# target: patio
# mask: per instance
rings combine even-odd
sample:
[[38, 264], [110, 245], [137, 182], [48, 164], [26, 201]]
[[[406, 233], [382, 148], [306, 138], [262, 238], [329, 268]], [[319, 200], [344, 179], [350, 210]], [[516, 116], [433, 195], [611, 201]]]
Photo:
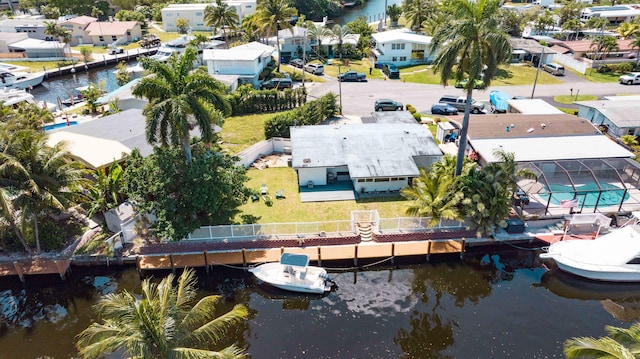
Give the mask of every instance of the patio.
[[350, 181], [338, 181], [325, 185], [316, 185], [311, 187], [307, 186], [303, 186], [299, 187], [300, 191], [300, 196], [301, 202], [315, 202], [334, 201], [355, 200], [355, 194], [352, 182]]

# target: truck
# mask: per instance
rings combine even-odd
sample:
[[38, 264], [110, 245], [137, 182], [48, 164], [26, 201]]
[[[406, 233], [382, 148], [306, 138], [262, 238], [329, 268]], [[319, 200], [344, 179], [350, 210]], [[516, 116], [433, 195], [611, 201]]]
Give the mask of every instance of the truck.
[[[460, 111], [464, 111], [466, 103], [466, 96], [443, 95], [438, 102], [450, 104], [455, 107]], [[485, 103], [478, 102], [472, 99], [471, 108], [471, 113], [478, 114], [483, 112], [485, 108]]]
[[338, 75], [338, 81], [344, 82], [348, 81], [357, 82], [361, 82], [366, 81], [366, 75], [363, 73], [358, 72], [351, 70], [350, 70], [346, 72]]

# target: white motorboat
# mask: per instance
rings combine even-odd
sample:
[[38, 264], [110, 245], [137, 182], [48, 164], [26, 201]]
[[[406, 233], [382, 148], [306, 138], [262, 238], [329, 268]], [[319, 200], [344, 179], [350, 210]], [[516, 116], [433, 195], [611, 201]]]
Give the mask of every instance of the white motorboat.
[[334, 282], [329, 278], [325, 269], [320, 267], [309, 266], [309, 257], [303, 254], [283, 253], [280, 259], [280, 262], [266, 263], [250, 269], [249, 271], [259, 279], [275, 287], [285, 290], [297, 292], [321, 294], [330, 291]]
[[640, 282], [640, 225], [629, 225], [602, 236], [593, 240], [565, 240], [554, 243], [548, 248], [547, 253], [540, 254], [541, 258], [554, 260], [559, 269], [575, 275], [595, 280], [617, 282]]
[[0, 87], [10, 88], [27, 89], [32, 88], [41, 84], [44, 78], [45, 74], [44, 72], [32, 73], [16, 71], [17, 72], [2, 71], [0, 74]]
[[57, 105], [43, 101], [36, 101], [33, 95], [29, 93], [24, 89], [10, 88], [6, 88], [0, 89], [0, 103], [4, 105], [4, 106], [16, 108], [19, 104], [24, 103], [36, 104], [41, 107], [46, 109], [51, 112], [55, 112], [57, 109]]

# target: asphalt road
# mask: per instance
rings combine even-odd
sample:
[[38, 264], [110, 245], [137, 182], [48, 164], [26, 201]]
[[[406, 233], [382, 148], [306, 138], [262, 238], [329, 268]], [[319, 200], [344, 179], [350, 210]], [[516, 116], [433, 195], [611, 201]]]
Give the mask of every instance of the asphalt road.
[[[388, 98], [407, 104], [412, 104], [420, 113], [430, 113], [430, 108], [432, 104], [437, 102], [442, 95], [464, 95], [463, 90], [452, 86], [444, 87], [440, 85], [429, 85], [403, 82], [399, 80], [370, 80], [366, 82], [351, 82], [341, 83], [341, 91], [337, 79], [326, 77], [327, 83], [312, 83], [309, 92], [311, 98], [319, 97], [330, 91], [337, 94], [342, 93], [343, 114], [349, 116], [369, 116], [373, 110], [375, 99]], [[600, 97], [624, 94], [633, 94], [640, 95], [640, 86], [624, 85], [617, 83], [593, 83], [574, 76], [558, 77], [563, 80], [564, 84], [550, 85], [537, 85], [534, 94], [534, 98], [551, 98], [556, 95], [585, 94], [596, 95]], [[533, 85], [525, 86], [498, 86], [482, 90], [474, 90], [474, 99], [488, 103], [490, 90], [496, 90], [503, 91], [512, 96], [521, 96], [532, 97]]]

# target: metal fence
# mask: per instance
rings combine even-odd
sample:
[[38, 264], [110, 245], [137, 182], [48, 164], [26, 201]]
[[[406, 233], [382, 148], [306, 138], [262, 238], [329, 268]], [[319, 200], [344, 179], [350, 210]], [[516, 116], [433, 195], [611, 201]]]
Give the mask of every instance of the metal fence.
[[196, 230], [189, 235], [185, 240], [211, 240], [216, 239], [241, 240], [249, 238], [261, 237], [294, 238], [313, 235], [324, 236], [346, 236], [355, 235], [355, 229], [352, 222], [347, 220], [339, 221], [311, 222], [274, 223], [266, 224], [223, 225], [219, 226], [204, 226]]
[[381, 218], [379, 224], [378, 231], [381, 233], [414, 232], [443, 229], [459, 229], [466, 228], [466, 224], [462, 221], [440, 220], [436, 226], [429, 227], [430, 217], [401, 217], [399, 218]]

